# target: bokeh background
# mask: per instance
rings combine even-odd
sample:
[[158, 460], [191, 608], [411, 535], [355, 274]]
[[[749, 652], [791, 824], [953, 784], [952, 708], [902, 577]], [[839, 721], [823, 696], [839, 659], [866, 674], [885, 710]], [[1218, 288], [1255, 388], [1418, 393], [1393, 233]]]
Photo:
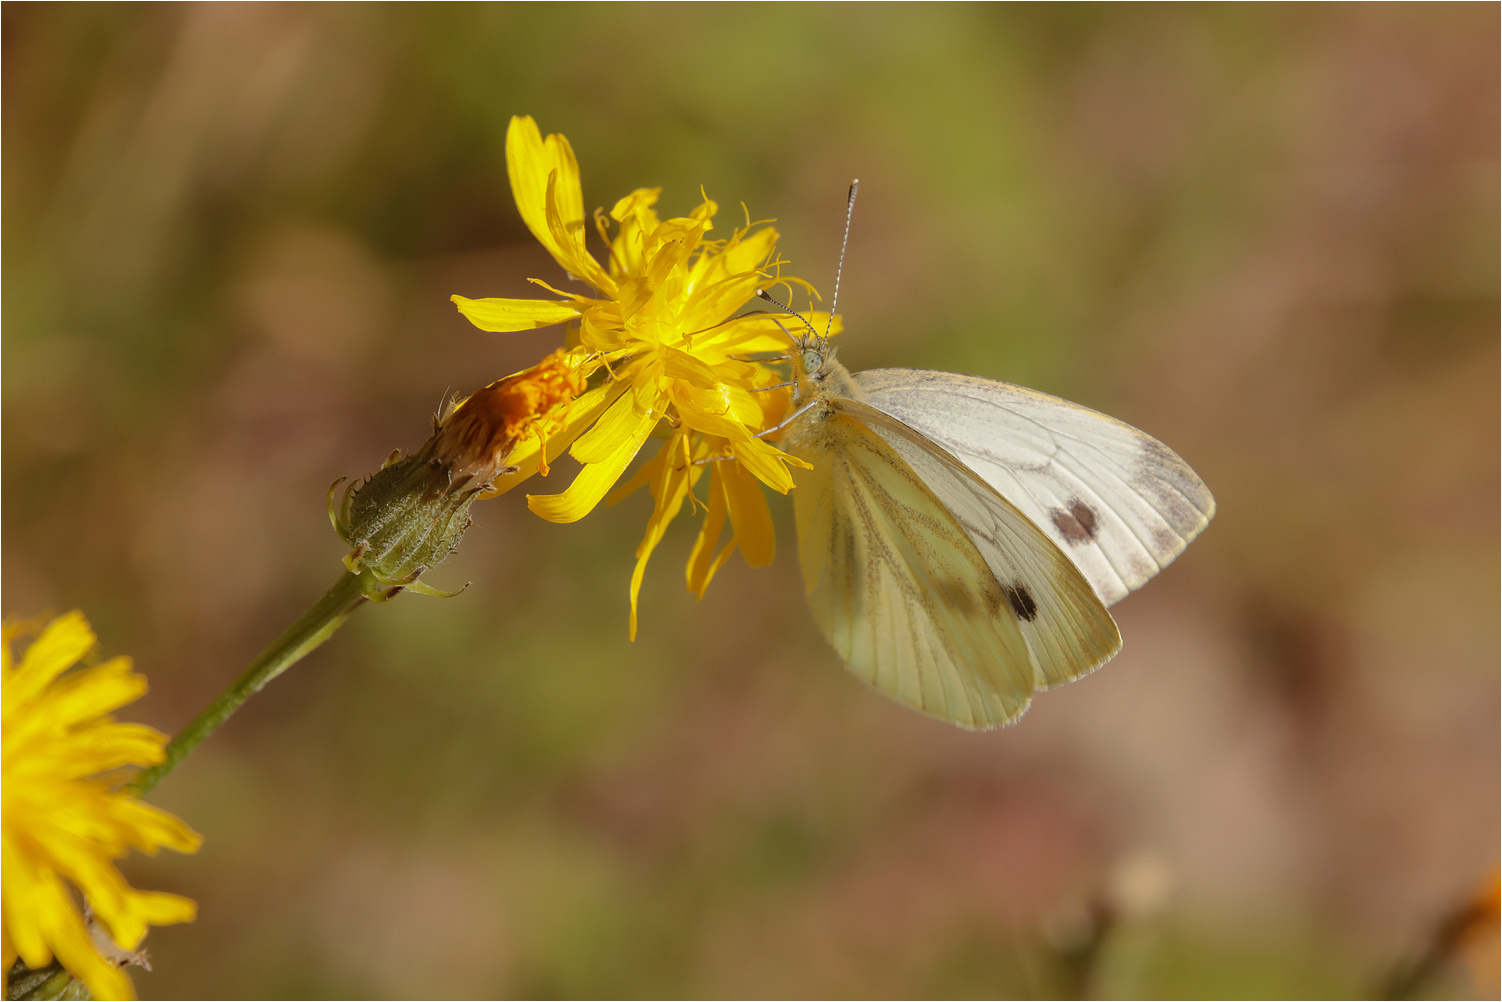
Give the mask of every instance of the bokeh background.
[[[670, 213], [716, 197], [725, 223], [775, 216], [793, 272], [830, 290], [848, 180], [863, 179], [842, 292], [847, 365], [940, 367], [1023, 383], [1117, 414], [1171, 444], [1216, 491], [1218, 517], [1174, 567], [1115, 609], [1127, 645], [1103, 672], [1040, 698], [1018, 727], [972, 736], [899, 709], [846, 674], [803, 608], [787, 502], [775, 498], [782, 553], [770, 570], [730, 563], [701, 603], [680, 584], [691, 528], [677, 525], [648, 572], [640, 640], [626, 641], [627, 581], [649, 503], [642, 495], [569, 526], [538, 521], [515, 494], [481, 504], [461, 552], [429, 578], [464, 595], [366, 608], [336, 638], [254, 700], [153, 795], [207, 835], [198, 856], [128, 860], [132, 880], [197, 898], [198, 923], [153, 931], [143, 996], [1346, 996], [1366, 994], [1481, 885], [1499, 842], [1498, 12], [1495, 5], [4, 5], [4, 608], [10, 616], [83, 607], [108, 654], [133, 654], [153, 691], [127, 715], [175, 731], [337, 576], [343, 548], [324, 518], [327, 485], [421, 443], [438, 402], [527, 365], [561, 342], [559, 331], [484, 335], [456, 316], [448, 296], [529, 295], [526, 277], [563, 278], [519, 223], [504, 176], [504, 127], [519, 112], [574, 142], [590, 207], [656, 184]], [[1448, 967], [1426, 991], [1497, 996], [1495, 938]]]

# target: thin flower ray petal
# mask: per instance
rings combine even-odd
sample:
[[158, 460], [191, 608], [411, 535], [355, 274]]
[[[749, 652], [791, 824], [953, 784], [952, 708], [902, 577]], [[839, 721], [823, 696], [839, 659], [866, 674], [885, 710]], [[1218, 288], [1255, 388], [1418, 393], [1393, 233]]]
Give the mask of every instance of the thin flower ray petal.
[[686, 582], [689, 590], [702, 599], [713, 575], [715, 548], [723, 531], [726, 513], [725, 495], [721, 482], [725, 474], [718, 468], [723, 464], [714, 464], [704, 522], [698, 535], [686, 566]]
[[7, 707], [24, 702], [34, 697], [66, 670], [78, 662], [96, 643], [95, 635], [80, 613], [74, 612], [53, 621], [28, 648], [14, 677], [8, 680], [2, 703]]
[[548, 327], [577, 318], [582, 311], [575, 302], [497, 298], [471, 299], [454, 294], [451, 298], [462, 315], [478, 328], [490, 332], [513, 332]]
[[658, 419], [650, 414], [638, 417], [619, 446], [604, 460], [586, 465], [561, 495], [527, 495], [528, 508], [541, 517], [553, 522], [571, 522], [583, 517], [597, 505], [624, 471], [641, 447]]
[[143, 696], [149, 688], [145, 676], [132, 672], [130, 659], [119, 658], [97, 667], [86, 677], [64, 677], [55, 684], [45, 701], [50, 717], [57, 723], [65, 725], [74, 724], [108, 713]]
[[656, 503], [644, 537], [637, 550], [637, 560], [630, 584], [630, 601], [629, 638], [635, 640], [639, 592], [650, 557], [665, 533], [667, 527], [677, 515], [689, 490], [692, 467], [685, 454], [687, 442], [680, 436], [675, 436], [664, 448], [662, 454], [663, 461], [653, 491]]
[[534, 120], [529, 116], [513, 118], [507, 135], [506, 152], [508, 173], [515, 201], [525, 223], [533, 235], [565, 270], [573, 271], [570, 249], [556, 240], [548, 221], [548, 187], [554, 187], [554, 208], [561, 216], [575, 202], [579, 207], [578, 215], [582, 222], [582, 188], [576, 159], [566, 139], [559, 135], [550, 135], [544, 140]]
[[656, 415], [637, 413], [635, 399], [628, 395], [622, 395], [595, 423], [585, 434], [578, 438], [570, 449], [570, 455], [580, 463], [586, 464], [603, 462], [616, 451], [620, 443], [629, 439], [641, 423], [648, 421], [655, 423]]
[[747, 563], [753, 567], [772, 565], [775, 557], [775, 535], [770, 510], [760, 484], [734, 464], [726, 464], [730, 468], [722, 481], [730, 521], [733, 527], [735, 538]]
[[554, 256], [570, 273], [608, 294], [615, 292], [615, 283], [585, 249], [585, 221], [582, 209], [582, 195], [575, 215], [575, 205], [560, 206], [559, 199], [563, 186], [556, 172], [550, 175], [545, 191], [545, 220], [556, 247], [562, 251]]

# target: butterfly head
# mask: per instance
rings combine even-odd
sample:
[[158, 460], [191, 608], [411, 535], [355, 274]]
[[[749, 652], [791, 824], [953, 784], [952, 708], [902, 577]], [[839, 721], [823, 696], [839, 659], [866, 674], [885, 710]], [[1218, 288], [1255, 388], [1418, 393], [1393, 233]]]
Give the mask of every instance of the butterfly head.
[[843, 369], [835, 359], [835, 350], [825, 338], [815, 335], [796, 339], [794, 357], [796, 361], [794, 376], [797, 401], [804, 401], [826, 392], [826, 382], [834, 371]]
[[815, 399], [838, 397], [862, 399], [864, 395], [849, 372], [836, 358], [836, 349], [824, 338], [817, 336], [795, 340], [794, 366], [795, 404], [801, 405]]
[[803, 376], [816, 380], [827, 368], [829, 363], [834, 359], [835, 351], [823, 338], [800, 339], [796, 346]]
[[806, 396], [805, 386], [808, 381], [821, 382], [834, 358], [835, 351], [831, 346], [827, 333], [821, 333], [809, 323], [807, 318], [781, 303], [765, 291], [758, 289], [755, 295], [773, 305], [803, 326], [808, 333], [795, 333], [779, 320], [773, 319], [791, 341], [791, 353], [787, 356], [793, 363], [793, 381], [799, 388], [798, 397]]

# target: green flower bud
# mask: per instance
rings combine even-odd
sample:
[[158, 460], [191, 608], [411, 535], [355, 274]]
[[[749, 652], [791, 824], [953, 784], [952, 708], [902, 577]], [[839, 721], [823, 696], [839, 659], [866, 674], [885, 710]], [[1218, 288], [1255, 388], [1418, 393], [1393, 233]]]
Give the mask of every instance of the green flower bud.
[[361, 577], [361, 593], [374, 600], [386, 600], [405, 590], [444, 596], [418, 579], [453, 553], [470, 524], [469, 507], [491, 487], [496, 476], [516, 470], [507, 464], [511, 452], [528, 436], [545, 436], [584, 385], [561, 349], [530, 369], [490, 384], [436, 418], [432, 438], [416, 453], [404, 459], [395, 451], [374, 477], [346, 488], [336, 509], [333, 496], [342, 480], [329, 489], [329, 515], [336, 531], [353, 548], [343, 561], [350, 572]]

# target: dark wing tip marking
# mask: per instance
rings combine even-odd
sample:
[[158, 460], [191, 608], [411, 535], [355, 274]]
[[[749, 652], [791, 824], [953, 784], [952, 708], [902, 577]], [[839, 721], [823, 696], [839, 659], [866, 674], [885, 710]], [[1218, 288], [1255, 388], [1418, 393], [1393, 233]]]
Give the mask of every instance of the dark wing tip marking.
[[1026, 586], [1020, 581], [1012, 585], [1002, 585], [1001, 587], [1012, 610], [1019, 619], [1030, 622], [1037, 618], [1038, 608], [1035, 600]]
[[1153, 528], [1152, 532], [1153, 542], [1157, 556], [1168, 554], [1176, 554], [1182, 550], [1186, 544], [1183, 538], [1169, 527], [1160, 525]]
[[1095, 539], [1098, 522], [1096, 512], [1088, 505], [1077, 498], [1071, 501], [1068, 510], [1058, 508], [1050, 511], [1050, 516], [1055, 526], [1067, 542], [1077, 545]]

